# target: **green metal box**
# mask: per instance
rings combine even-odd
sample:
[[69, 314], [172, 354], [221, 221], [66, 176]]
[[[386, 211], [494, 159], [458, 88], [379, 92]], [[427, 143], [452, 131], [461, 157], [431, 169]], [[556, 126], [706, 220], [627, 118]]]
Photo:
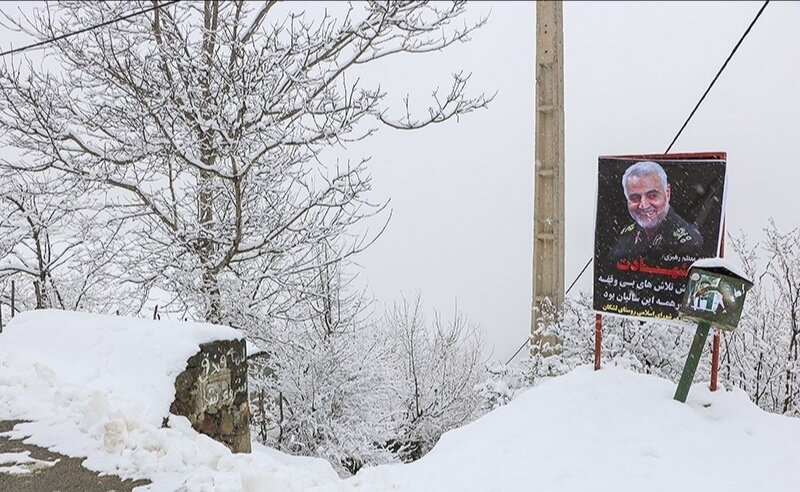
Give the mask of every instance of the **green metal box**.
[[709, 322], [715, 327], [725, 330], [731, 331], [735, 330], [740, 320], [747, 292], [753, 286], [752, 282], [728, 262], [719, 258], [710, 258], [694, 262], [689, 270], [686, 288], [679, 311], [679, 319], [695, 322]]

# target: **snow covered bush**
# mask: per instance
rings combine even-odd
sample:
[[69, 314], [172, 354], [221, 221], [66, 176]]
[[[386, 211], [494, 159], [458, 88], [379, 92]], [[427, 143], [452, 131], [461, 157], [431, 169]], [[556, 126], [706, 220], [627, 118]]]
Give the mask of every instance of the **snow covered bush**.
[[[766, 229], [766, 237], [759, 245], [751, 246], [744, 234], [731, 238], [731, 247], [740, 257], [746, 273], [754, 279], [755, 285], [748, 295], [741, 322], [736, 332], [724, 336], [722, 341], [720, 379], [729, 385], [743, 388], [760, 407], [769, 411], [791, 415], [800, 415], [800, 368], [798, 364], [798, 353], [800, 342], [800, 232], [796, 229], [786, 232], [781, 232], [771, 220]], [[766, 258], [759, 257], [759, 250], [765, 254]]]
[[519, 371], [515, 371], [516, 366], [502, 364], [498, 362], [494, 362], [486, 365], [486, 371], [489, 377], [484, 381], [475, 385], [474, 390], [477, 392], [481, 402], [480, 410], [485, 413], [495, 409], [508, 403], [514, 397], [514, 390], [518, 387], [514, 382], [518, 380]]
[[385, 344], [370, 320], [372, 305], [362, 292], [350, 290], [351, 279], [341, 274], [342, 263], [324, 263], [314, 270], [306, 292], [296, 307], [296, 317], [273, 326], [261, 342], [268, 351], [267, 355], [255, 358], [250, 374], [253, 387], [251, 400], [255, 409], [253, 423], [255, 432], [261, 442], [288, 453], [326, 458], [341, 474], [354, 473], [362, 466], [390, 462], [396, 457], [382, 445], [393, 436], [393, 425], [389, 416], [392, 406], [393, 391], [388, 377], [387, 367], [391, 364]]
[[120, 238], [125, 232], [124, 223], [112, 221], [102, 210], [97, 210], [93, 203], [96, 196], [91, 189], [74, 182], [61, 182], [51, 171], [31, 175], [19, 174], [6, 175], [0, 172], [0, 302], [9, 308], [11, 304], [11, 283], [14, 283], [15, 311], [53, 308], [111, 313], [132, 314], [141, 309], [146, 292], [137, 285], [120, 281], [122, 262], [125, 256]]
[[392, 446], [403, 460], [411, 461], [420, 457], [430, 450], [444, 432], [467, 423], [478, 416], [480, 400], [473, 388], [484, 378], [482, 366], [481, 341], [476, 327], [456, 308], [452, 318], [445, 321], [438, 312], [431, 323], [426, 322], [421, 305], [421, 296], [417, 295], [413, 303], [404, 298], [390, 309], [382, 321], [382, 331], [389, 353], [389, 369], [395, 395], [393, 405], [396, 410], [393, 414], [395, 429]]

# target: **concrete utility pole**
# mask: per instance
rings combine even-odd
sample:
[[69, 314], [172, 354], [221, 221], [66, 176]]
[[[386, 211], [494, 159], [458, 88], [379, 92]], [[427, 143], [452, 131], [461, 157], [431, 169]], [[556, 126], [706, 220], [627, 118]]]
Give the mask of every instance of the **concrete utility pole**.
[[564, 292], [564, 123], [562, 1], [538, 1], [536, 5], [536, 110], [535, 167], [533, 245], [533, 286], [531, 324], [531, 354], [551, 355], [553, 351], [548, 347], [558, 340], [553, 337], [539, 333], [538, 326], [555, 320], [557, 311], [563, 303]]

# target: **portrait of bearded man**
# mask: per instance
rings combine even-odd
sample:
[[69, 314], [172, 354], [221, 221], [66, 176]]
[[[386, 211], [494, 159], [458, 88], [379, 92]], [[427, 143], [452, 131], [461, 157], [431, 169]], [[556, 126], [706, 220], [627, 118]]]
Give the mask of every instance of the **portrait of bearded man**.
[[684, 219], [669, 206], [672, 190], [663, 167], [656, 162], [648, 161], [640, 161], [630, 166], [625, 172], [622, 178], [622, 184], [629, 214], [633, 222], [621, 229], [611, 250], [611, 260], [615, 262], [621, 259], [650, 258], [658, 258], [667, 254], [696, 254], [702, 248], [703, 238], [696, 227]]

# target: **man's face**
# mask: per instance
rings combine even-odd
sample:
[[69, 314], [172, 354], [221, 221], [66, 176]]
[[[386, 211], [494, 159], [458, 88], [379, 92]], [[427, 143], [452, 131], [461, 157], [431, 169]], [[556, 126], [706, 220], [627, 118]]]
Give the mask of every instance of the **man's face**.
[[640, 176], [632, 176], [627, 179], [626, 185], [627, 205], [631, 216], [643, 229], [654, 229], [658, 227], [667, 215], [671, 191], [670, 184], [664, 189], [661, 181], [656, 174]]

